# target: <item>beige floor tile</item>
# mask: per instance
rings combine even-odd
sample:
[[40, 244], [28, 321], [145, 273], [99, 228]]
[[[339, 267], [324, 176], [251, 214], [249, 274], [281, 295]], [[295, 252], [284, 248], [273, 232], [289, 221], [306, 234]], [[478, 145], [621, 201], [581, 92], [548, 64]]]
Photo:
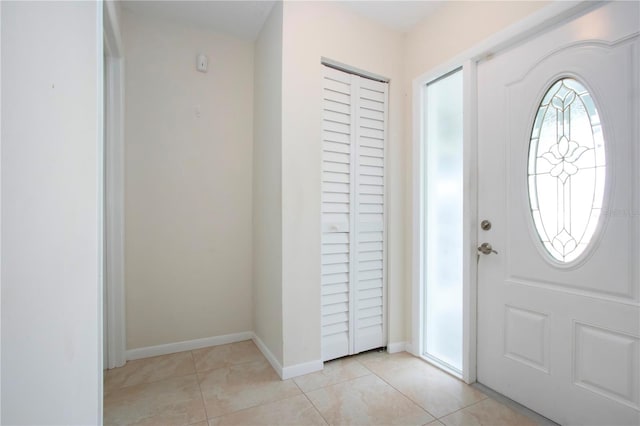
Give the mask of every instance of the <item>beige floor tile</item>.
[[471, 406], [440, 419], [446, 426], [533, 426], [538, 425], [535, 421], [492, 399], [487, 399], [479, 403]]
[[435, 420], [431, 422], [426, 424], [425, 426], [445, 426], [444, 424], [437, 420]]
[[252, 340], [223, 345], [205, 348], [192, 351], [197, 372], [202, 372], [231, 366], [243, 363], [264, 360], [263, 356]]
[[304, 395], [299, 395], [245, 410], [243, 410], [210, 420], [210, 426], [245, 425], [280, 425], [303, 426], [325, 425], [327, 424], [319, 413]]
[[173, 377], [177, 377], [194, 374], [195, 370], [192, 354], [188, 351], [178, 353], [136, 360], [128, 361], [123, 367], [107, 370], [104, 377], [104, 390], [105, 394], [117, 389], [124, 387], [153, 382]]
[[467, 385], [463, 382], [447, 374], [418, 358], [406, 353], [401, 353], [385, 356], [371, 356], [361, 360], [365, 366], [415, 402], [435, 417], [439, 418], [487, 398], [485, 394]]
[[342, 383], [323, 388], [307, 393], [309, 398], [322, 415], [330, 424], [349, 425], [423, 425], [434, 419], [429, 414], [383, 381], [373, 374]]
[[354, 358], [345, 358], [326, 362], [324, 365], [324, 370], [297, 377], [294, 379], [297, 385], [301, 388], [303, 392], [307, 392], [331, 385], [347, 381], [356, 378], [371, 374], [372, 373]]
[[282, 381], [265, 359], [257, 362], [245, 363], [198, 374], [200, 378], [200, 384], [208, 418], [216, 417], [262, 404], [301, 394], [300, 390], [292, 380]]
[[104, 403], [104, 425], [184, 425], [191, 424], [206, 420], [205, 412], [196, 375], [193, 375], [167, 379], [147, 384], [136, 385], [122, 388], [105, 396]]

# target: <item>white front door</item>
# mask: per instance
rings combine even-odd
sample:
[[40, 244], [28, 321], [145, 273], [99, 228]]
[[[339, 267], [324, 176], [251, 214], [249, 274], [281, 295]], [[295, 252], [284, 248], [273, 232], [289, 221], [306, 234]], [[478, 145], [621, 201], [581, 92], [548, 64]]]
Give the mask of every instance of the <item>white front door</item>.
[[[604, 5], [478, 64], [479, 243], [489, 243], [497, 253], [478, 254], [478, 381], [561, 424], [640, 425], [640, 116], [640, 2], [613, 2]], [[491, 222], [490, 229], [484, 230], [479, 223], [485, 219]]]

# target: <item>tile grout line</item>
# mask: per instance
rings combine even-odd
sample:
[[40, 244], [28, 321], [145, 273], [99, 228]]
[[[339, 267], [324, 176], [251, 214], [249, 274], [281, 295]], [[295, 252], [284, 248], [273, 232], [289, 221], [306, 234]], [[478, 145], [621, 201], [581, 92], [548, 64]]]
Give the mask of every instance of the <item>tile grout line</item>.
[[[103, 392], [105, 396], [109, 393], [136, 386], [143, 385], [152, 384], [160, 382], [165, 380], [179, 378], [188, 376], [192, 375], [196, 373], [195, 364], [193, 373], [182, 374], [160, 378], [156, 380], [146, 381], [129, 385], [122, 385], [117, 387], [109, 392], [104, 392], [104, 378], [103, 381]], [[133, 362], [146, 360], [156, 358], [165, 357], [191, 351], [183, 351], [175, 353], [164, 355], [155, 356], [146, 358], [142, 358], [137, 360], [127, 361], [123, 366], [105, 370], [105, 380], [108, 373], [126, 367], [126, 365]], [[155, 367], [154, 370], [158, 370]]]
[[[313, 392], [335, 386], [340, 385], [372, 375], [376, 377], [396, 391], [405, 398], [409, 401], [432, 417], [433, 419], [428, 422], [430, 423], [435, 421], [439, 421], [439, 419], [411, 398], [389, 383], [384, 379], [358, 360], [353, 360], [359, 364], [367, 370], [370, 373], [350, 379], [317, 388], [308, 392]], [[321, 415], [325, 421], [327, 421], [322, 414], [308, 396], [306, 392], [302, 391], [307, 398]], [[326, 423], [330, 424], [329, 422]]]
[[[320, 386], [306, 391], [302, 390], [301, 388], [295, 380], [296, 378], [301, 377], [312, 374], [321, 373], [323, 370], [318, 371], [300, 376], [294, 377], [292, 378], [296, 384], [300, 389], [304, 393], [313, 392], [318, 390], [327, 388], [332, 386], [346, 383], [353, 380], [362, 378], [371, 375], [376, 375], [373, 371], [368, 368], [358, 360], [353, 358], [350, 361], [359, 365], [367, 371], [367, 373], [355, 377], [342, 379], [336, 382], [325, 385]], [[358, 357], [358, 354], [354, 355], [351, 355], [345, 358], [353, 357]]]
[[436, 419], [442, 423], [440, 420], [444, 418], [464, 410], [466, 409], [474, 406], [489, 399], [489, 397], [480, 400], [466, 406], [460, 408], [454, 411], [444, 415]]
[[[353, 380], [369, 376], [370, 375], [374, 375], [374, 373], [367, 369], [368, 373], [354, 377], [338, 381], [339, 382], [332, 383], [314, 388], [307, 391], [302, 390], [298, 384], [298, 386], [301, 390], [303, 393], [312, 392], [327, 388], [332, 386], [346, 383]], [[296, 384], [297, 386], [297, 381]]]
[[174, 379], [182, 378], [194, 375], [196, 375], [196, 371], [186, 374], [182, 374], [163, 378], [155, 380], [138, 383], [131, 385], [122, 386], [114, 389], [108, 392], [104, 392], [105, 396], [114, 392], [125, 390], [138, 386], [155, 384], [166, 381]]
[[240, 363], [224, 365], [219, 367], [198, 371], [196, 368], [196, 373], [201, 374], [205, 374], [205, 375], [218, 370], [225, 369], [230, 369], [237, 366], [242, 366], [248, 364], [255, 363], [255, 364], [259, 363], [263, 363], [268, 364], [268, 361], [264, 360], [257, 360], [253, 361], [248, 361]]
[[[213, 369], [212, 370], [198, 371], [197, 366], [195, 361], [194, 350], [186, 350], [175, 354], [180, 354], [189, 353], [189, 357], [193, 365], [193, 371], [190, 373], [167, 377], [149, 382], [140, 383], [123, 387], [121, 386], [114, 389], [109, 393], [119, 392], [135, 386], [145, 386], [176, 379], [195, 376], [203, 405], [205, 416], [204, 422], [208, 425], [210, 420], [224, 416], [247, 410], [265, 405], [282, 401], [298, 395], [284, 397], [269, 401], [239, 410], [213, 417], [209, 417], [205, 400], [200, 381], [200, 377], [203, 377], [214, 371], [222, 369], [229, 369], [238, 366], [242, 366], [251, 363], [268, 363], [266, 359], [261, 355], [260, 360], [245, 361]], [[299, 391], [299, 395], [306, 395], [293, 379], [289, 379]], [[174, 354], [168, 354], [149, 358], [157, 358]], [[318, 409], [312, 404], [313, 408]], [[323, 419], [325, 418], [318, 412]], [[193, 424], [201, 423], [199, 422]]]
[[[292, 398], [294, 398], [301, 395], [293, 395], [294, 396], [290, 396], [262, 403], [248, 407], [217, 416], [206, 419], [208, 420], [212, 420], [223, 417], [227, 416], [232, 415], [246, 411], [257, 408], [267, 405], [279, 402]], [[303, 395], [305, 394], [303, 393], [300, 394]]]
[[[492, 399], [491, 397], [483, 392], [480, 392], [486, 397], [472, 403], [459, 408], [451, 412], [446, 414], [439, 417], [434, 415], [419, 403], [394, 386], [383, 378], [374, 372], [372, 373], [374, 374], [394, 389], [406, 397], [417, 405], [433, 417], [435, 422], [435, 420], [439, 421], [445, 417], [458, 412], [475, 405], [488, 399]], [[464, 384], [468, 387], [470, 385]]]
[[[296, 397], [301, 395], [293, 395], [295, 396], [290, 396], [271, 401], [248, 407], [243, 408], [241, 409], [217, 416], [213, 417], [207, 419], [207, 422], [211, 420], [217, 419], [223, 417], [232, 415], [243, 412], [260, 407], [274, 403], [284, 401], [284, 400]], [[302, 396], [305, 393], [301, 393]]]
[[[226, 369], [230, 369], [236, 366], [239, 366], [251, 363], [256, 363], [260, 362], [269, 363], [262, 354], [260, 360], [246, 361], [216, 368], [210, 370], [198, 371], [196, 367], [195, 358], [193, 354], [193, 350], [190, 351], [194, 364], [194, 368], [196, 371], [196, 376], [201, 394], [202, 399], [205, 410], [207, 425], [209, 421], [214, 419], [248, 410], [272, 403], [279, 402], [292, 397], [292, 396], [285, 397], [244, 408], [224, 414], [218, 416], [210, 417], [206, 408], [206, 404], [204, 400], [204, 395], [201, 387], [199, 378], [201, 374], [205, 375], [217, 370]], [[293, 382], [300, 392], [304, 394], [297, 384], [293, 379], [286, 380]], [[240, 342], [229, 343], [228, 345], [233, 345]], [[200, 348], [196, 350], [205, 349], [206, 348]], [[217, 347], [216, 345], [211, 347]]]
[[[259, 407], [270, 404], [283, 401], [287, 399], [295, 397], [300, 395], [294, 395], [292, 396], [288, 396], [269, 401], [263, 402], [262, 403], [247, 407], [220, 415], [219, 416], [209, 417], [207, 412], [207, 421], [226, 416], [231, 415]], [[293, 379], [288, 379], [281, 382], [290, 381], [294, 383], [302, 395], [304, 395], [304, 393], [295, 382]], [[211, 371], [215, 371], [216, 370], [211, 370], [206, 372], [207, 373]], [[229, 368], [227, 367], [223, 367], [219, 369], [225, 368]], [[203, 397], [203, 395], [201, 389], [201, 393]], [[205, 413], [206, 411], [206, 405], [205, 407]], [[203, 399], [204, 402], [204, 396]]]
[[360, 361], [356, 359], [357, 360], [353, 360], [361, 366], [366, 370], [370, 373], [368, 374], [374, 374], [375, 376], [375, 373], [364, 364]]
[[[366, 373], [357, 377], [346, 379], [342, 374], [338, 376], [340, 381], [316, 388], [305, 392], [293, 377], [285, 381], [291, 381], [298, 390], [306, 399], [316, 411], [327, 425], [330, 424], [322, 413], [307, 394], [334, 386], [343, 385], [348, 382], [366, 377], [372, 375], [387, 385], [432, 417], [432, 420], [428, 423], [435, 422], [445, 423], [441, 420], [446, 417], [474, 406], [489, 399], [501, 403], [483, 392], [484, 398], [441, 416], [437, 417], [419, 403], [386, 380], [371, 368], [364, 364], [362, 360], [355, 358], [353, 362], [363, 368]], [[176, 353], [177, 354], [188, 352], [193, 366], [193, 373], [176, 375], [163, 378], [156, 380], [115, 388], [109, 393], [122, 391], [137, 386], [151, 385], [187, 377], [195, 376], [198, 386], [205, 415], [205, 421], [208, 425], [211, 420], [286, 400], [295, 396], [289, 396], [280, 398], [210, 418], [207, 411], [206, 401], [204, 395], [201, 384], [200, 376], [204, 377], [214, 371], [222, 369], [229, 369], [237, 366], [241, 367], [248, 364], [267, 361], [262, 356], [260, 360], [245, 361], [216, 368], [210, 370], [198, 371], [195, 359], [194, 350], [189, 350]], [[382, 362], [390, 360], [381, 359]], [[373, 364], [376, 365], [375, 358]], [[104, 397], [108, 397], [107, 392]]]
[[438, 420], [438, 418], [416, 401], [411, 398], [410, 396], [405, 394], [405, 393], [398, 389], [390, 383], [376, 373], [371, 370], [370, 371], [377, 377], [392, 388], [398, 392], [402, 395], [421, 409], [431, 416], [434, 420]]
[[198, 388], [200, 392], [201, 400], [203, 405], [203, 409], [205, 414], [205, 420], [207, 424], [207, 426], [209, 425], [209, 418], [205, 401], [200, 382], [200, 378], [196, 367], [195, 359], [193, 355], [193, 351], [189, 351], [191, 356], [192, 361], [193, 361], [196, 378], [196, 381], [198, 385]]
[[[192, 361], [194, 365], [193, 372], [189, 373], [176, 375], [160, 378], [156, 380], [146, 381], [129, 385], [125, 385], [119, 386], [108, 393], [136, 386], [143, 385], [152, 384], [160, 382], [165, 380], [179, 378], [197, 374], [197, 370], [195, 365], [195, 361], [193, 357], [192, 351], [188, 350], [186, 351], [177, 352], [169, 354], [153, 356], [145, 358], [140, 358], [135, 360], [127, 361], [122, 367], [118, 367], [113, 369], [105, 370], [105, 375], [108, 375], [109, 372], [124, 368], [127, 364], [132, 363], [138, 363], [138, 361], [145, 361], [150, 360], [156, 358], [167, 357], [180, 354], [186, 353], [188, 352]], [[159, 368], [154, 368], [155, 371]]]
[[251, 363], [264, 362], [268, 363], [268, 360], [261, 354], [257, 348], [260, 359], [244, 361], [232, 363], [218, 367], [204, 370], [200, 371], [197, 370], [197, 367], [193, 353], [195, 351], [206, 349], [216, 348], [229, 345], [229, 346], [244, 342], [246, 341], [236, 342], [223, 345], [212, 346], [193, 350], [189, 351], [183, 351], [186, 352], [191, 352], [192, 357], [194, 360], [194, 367], [197, 373], [208, 373], [217, 370], [225, 368], [230, 368], [235, 366], [239, 366]]
[[[328, 421], [322, 413], [309, 397], [306, 392], [303, 391], [294, 379], [293, 381], [298, 388], [309, 402], [311, 405], [325, 422], [327, 426], [331, 424]], [[318, 390], [323, 388], [319, 388], [315, 390]]]

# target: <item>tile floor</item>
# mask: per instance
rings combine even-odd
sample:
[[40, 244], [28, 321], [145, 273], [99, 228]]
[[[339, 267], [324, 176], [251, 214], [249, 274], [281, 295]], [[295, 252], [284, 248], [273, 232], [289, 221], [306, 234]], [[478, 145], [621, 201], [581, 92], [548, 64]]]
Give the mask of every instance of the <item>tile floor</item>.
[[200, 426], [237, 425], [439, 425], [485, 425], [489, 426], [514, 425], [518, 426], [548, 424], [545, 420], [492, 398], [407, 353], [389, 354], [382, 352], [370, 352], [326, 363], [323, 371], [281, 381], [252, 341], [241, 342], [128, 362], [124, 367], [107, 371], [104, 380], [104, 425], [196, 425]]

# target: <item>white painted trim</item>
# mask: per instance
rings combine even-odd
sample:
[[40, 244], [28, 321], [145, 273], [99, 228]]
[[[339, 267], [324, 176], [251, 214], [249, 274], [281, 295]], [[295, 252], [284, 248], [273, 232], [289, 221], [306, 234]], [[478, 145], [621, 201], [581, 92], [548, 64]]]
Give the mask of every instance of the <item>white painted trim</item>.
[[124, 65], [123, 50], [116, 6], [113, 1], [105, 1], [104, 6], [104, 38], [106, 62], [105, 66], [106, 74], [105, 122], [107, 139], [104, 146], [104, 152], [106, 156], [104, 173], [105, 179], [105, 266], [107, 340], [106, 369], [122, 366], [126, 361], [125, 283], [124, 224], [124, 125], [125, 116], [124, 91]]
[[412, 157], [413, 161], [412, 186], [413, 190], [412, 199], [413, 208], [412, 223], [412, 312], [412, 320], [411, 324], [412, 336], [411, 343], [413, 355], [419, 356], [423, 333], [422, 313], [424, 293], [422, 284], [424, 280], [423, 261], [424, 212], [422, 198], [424, 178], [424, 170], [422, 166], [424, 158], [423, 148], [421, 143], [423, 131], [423, 121], [420, 113], [423, 102], [423, 80], [414, 80], [412, 89], [413, 97], [413, 130]]
[[104, 1], [104, 31], [105, 43], [109, 46], [110, 54], [111, 56], [120, 58], [124, 56], [123, 42], [122, 42], [120, 25], [118, 17], [119, 15], [117, 11], [118, 6], [116, 2], [111, 0]]
[[390, 79], [385, 80], [384, 101], [384, 114], [383, 163], [384, 182], [383, 183], [383, 274], [382, 278], [383, 290], [383, 320], [382, 324], [383, 328], [383, 340], [388, 346], [389, 338], [390, 307], [389, 296], [390, 289], [389, 278], [389, 241], [390, 202], [389, 191], [391, 187], [391, 173], [389, 173], [390, 167], [389, 141], [390, 137], [389, 126], [389, 117], [390, 99], [389, 95], [390, 89]]
[[410, 342], [406, 342], [405, 350], [406, 352], [411, 354], [415, 356], [417, 356], [415, 351], [414, 348], [413, 344]]
[[256, 334], [252, 332], [251, 334], [251, 338], [254, 342], [263, 355], [271, 365], [272, 367], [281, 378], [283, 377], [283, 366], [279, 363], [277, 359], [260, 338]]
[[324, 364], [322, 359], [316, 360], [291, 366], [285, 367], [282, 370], [281, 379], [284, 380], [323, 370]]
[[390, 79], [386, 77], [345, 64], [325, 57], [321, 57], [321, 63], [326, 66], [332, 68], [345, 72], [349, 74], [354, 74], [364, 78], [381, 82], [385, 83], [389, 83]]
[[104, 376], [103, 372], [104, 366], [103, 348], [104, 340], [104, 309], [105, 259], [104, 244], [105, 233], [104, 196], [105, 172], [104, 168], [105, 154], [104, 148], [105, 144], [104, 135], [105, 124], [104, 115], [104, 52], [103, 29], [103, 9], [101, 1], [94, 4], [95, 10], [95, 29], [96, 67], [95, 71], [96, 85], [95, 89], [96, 101], [96, 132], [95, 136], [96, 162], [96, 215], [97, 229], [95, 229], [97, 240], [97, 271], [96, 281], [98, 293], [95, 301], [96, 305], [97, 325], [97, 373], [96, 381], [98, 385], [96, 391], [97, 404], [96, 419], [96, 424], [100, 425], [103, 421], [104, 388], [103, 384]]
[[258, 336], [253, 332], [247, 331], [243, 332], [230, 334], [173, 343], [134, 349], [126, 351], [126, 360], [133, 360], [158, 356], [213, 346], [216, 346], [249, 340], [252, 340], [282, 380], [284, 380], [303, 375], [322, 370], [324, 367], [323, 361], [320, 359], [283, 368], [276, 358]]
[[[476, 381], [477, 316], [477, 228], [478, 219], [477, 181], [478, 177], [477, 152], [477, 62], [469, 59], [463, 66], [463, 186], [463, 192], [465, 196], [463, 200], [463, 318], [462, 367], [461, 378], [467, 383], [472, 383]], [[451, 374], [457, 374], [454, 370]]]
[[477, 264], [475, 256], [477, 233], [477, 155], [476, 151], [477, 109], [472, 107], [476, 103], [476, 71], [477, 63], [488, 56], [507, 49], [538, 33], [600, 6], [602, 2], [574, 1], [566, 2], [556, 1], [516, 23], [482, 41], [446, 62], [426, 72], [413, 80], [413, 139], [412, 147], [413, 167], [413, 192], [412, 291], [412, 325], [411, 353], [421, 357], [422, 334], [423, 336], [422, 313], [423, 290], [421, 284], [423, 280], [423, 208], [421, 199], [422, 195], [423, 171], [421, 166], [424, 153], [422, 149], [422, 117], [421, 108], [423, 97], [423, 87], [429, 82], [461, 66], [464, 72], [465, 96], [464, 102], [465, 116], [464, 128], [465, 136], [465, 189], [471, 191], [465, 199], [464, 224], [464, 236], [468, 249], [465, 254], [463, 293], [463, 380], [468, 383], [476, 382], [477, 318]]
[[[2, 138], [0, 135], [0, 261], [2, 258], [2, 246], [1, 242], [2, 228], [2, 190], [1, 192], [2, 184], [2, 175], [1, 171], [2, 169], [1, 165], [2, 161]], [[2, 295], [1, 287], [2, 289], [1, 280], [1, 272], [0, 274], [0, 366], [2, 365], [1, 358], [2, 348], [1, 341], [2, 343], [1, 332], [1, 321], [2, 302], [1, 293]], [[0, 60], [0, 101], [2, 98], [2, 86], [1, 82], [2, 70], [2, 61]], [[0, 134], [1, 136], [2, 122], [2, 114], [1, 101], [0, 103]], [[2, 417], [2, 406], [1, 402], [2, 398], [0, 396], [0, 424]], [[1, 368], [0, 369], [0, 395], [2, 395], [2, 391]], [[0, 23], [2, 16], [2, 2], [0, 2]], [[1, 59], [1, 32], [0, 30], [0, 57]]]
[[252, 339], [258, 348], [282, 380], [286, 380], [292, 378], [322, 370], [324, 366], [323, 360], [319, 359], [304, 363], [292, 365], [293, 366], [283, 367], [264, 343], [255, 333], [252, 333]]
[[122, 366], [125, 361], [126, 340], [125, 313], [125, 277], [124, 230], [125, 226], [124, 211], [124, 71], [123, 58], [106, 57], [107, 86], [106, 111], [107, 124], [105, 151], [106, 155], [105, 170], [106, 186], [105, 190], [106, 208], [105, 234], [106, 240], [106, 259], [107, 329], [107, 368]]
[[401, 342], [399, 342], [389, 343], [387, 347], [387, 352], [390, 354], [402, 352], [407, 351], [407, 346], [409, 346], [409, 343], [405, 341]]
[[133, 360], [169, 354], [208, 347], [221, 345], [254, 339], [254, 333], [250, 331], [243, 332], [230, 334], [192, 340], [140, 348], [127, 350], [126, 355], [127, 360]]
[[415, 355], [420, 359], [429, 364], [434, 366], [447, 373], [459, 379], [463, 380], [463, 375], [457, 371], [451, 368], [446, 364], [438, 361], [437, 359], [422, 355]]

